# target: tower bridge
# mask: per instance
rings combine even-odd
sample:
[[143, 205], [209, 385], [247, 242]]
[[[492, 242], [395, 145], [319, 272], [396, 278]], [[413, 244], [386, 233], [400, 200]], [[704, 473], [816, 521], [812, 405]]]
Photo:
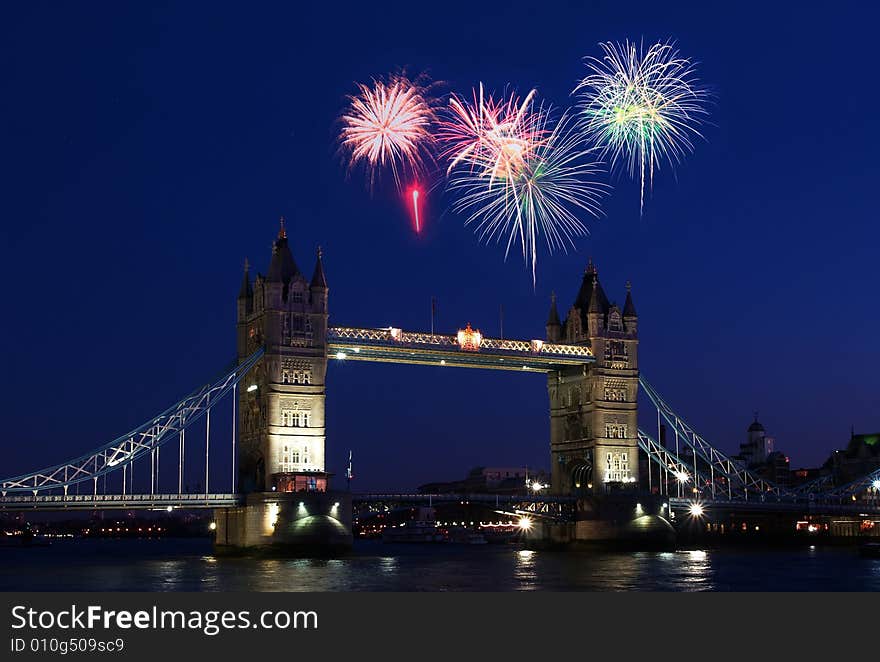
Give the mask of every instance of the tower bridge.
[[[594, 264], [589, 263], [574, 301], [562, 318], [553, 295], [543, 339], [491, 339], [467, 324], [455, 334], [427, 333], [400, 329], [329, 326], [328, 286], [319, 249], [311, 278], [306, 278], [294, 261], [283, 225], [274, 243], [268, 271], [251, 279], [247, 264], [237, 299], [237, 361], [231, 369], [129, 432], [77, 458], [0, 481], [0, 510], [217, 508], [218, 540], [244, 547], [331, 539], [350, 543], [351, 502], [382, 498], [410, 504], [431, 495], [355, 495], [331, 491], [325, 461], [325, 408], [327, 361], [365, 361], [541, 373], [547, 375], [552, 494], [503, 497], [507, 503], [531, 504], [532, 510], [551, 509], [555, 518], [575, 520], [578, 536], [607, 535], [608, 507], [613, 520], [647, 517], [668, 522], [676, 511], [686, 513], [697, 503], [701, 512], [771, 512], [809, 515], [878, 513], [879, 471], [842, 486], [823, 479], [796, 489], [783, 488], [756, 475], [695, 432], [640, 373], [638, 362], [638, 317], [628, 283], [622, 309], [607, 298]], [[231, 439], [212, 441], [211, 415], [219, 403], [231, 397]], [[233, 459], [228, 481], [211, 484], [210, 460], [220, 452]], [[638, 398], [641, 391], [653, 406], [658, 434], [638, 426]], [[203, 483], [189, 490], [194, 444], [203, 453]], [[167, 468], [169, 454], [177, 459], [177, 472], [160, 471], [160, 452]], [[135, 467], [142, 482], [149, 476], [149, 492], [135, 488]], [[668, 442], [661, 439], [660, 425], [666, 425]], [[648, 459], [640, 473], [640, 458]]]

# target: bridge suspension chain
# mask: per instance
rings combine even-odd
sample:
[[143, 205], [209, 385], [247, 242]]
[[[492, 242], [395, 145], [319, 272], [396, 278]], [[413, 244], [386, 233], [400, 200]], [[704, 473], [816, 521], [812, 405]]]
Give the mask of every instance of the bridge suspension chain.
[[639, 380], [640, 386], [666, 422], [675, 436], [677, 451], [680, 440], [708, 465], [713, 476], [710, 483], [717, 488], [716, 479], [723, 478], [727, 483], [728, 498], [748, 500], [751, 492], [754, 498], [765, 499], [769, 494], [778, 499], [796, 499], [798, 495], [771, 482], [755, 475], [739, 463], [714, 447], [690, 427], [663, 399], [644, 377], [640, 375]]
[[[155, 491], [158, 483], [158, 449], [179, 433], [181, 452], [178, 477], [178, 490], [182, 488], [184, 436], [185, 429], [204, 416], [209, 416], [211, 407], [233, 390], [238, 383], [256, 364], [263, 354], [261, 348], [216, 381], [200, 388], [133, 430], [89, 453], [68, 461], [33, 472], [0, 480], [0, 495], [26, 493], [37, 494], [54, 490], [63, 490], [65, 497], [70, 486], [92, 480], [97, 495], [97, 480], [121, 470], [123, 495], [129, 487], [133, 492], [133, 466], [135, 461], [150, 455], [151, 473], [151, 491]], [[206, 471], [205, 494], [208, 490], [206, 454]]]

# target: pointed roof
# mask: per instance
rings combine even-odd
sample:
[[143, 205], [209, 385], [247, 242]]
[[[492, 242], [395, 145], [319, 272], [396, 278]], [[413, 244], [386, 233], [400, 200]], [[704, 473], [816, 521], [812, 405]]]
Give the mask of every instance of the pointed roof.
[[241, 286], [238, 297], [239, 299], [252, 298], [253, 292], [249, 277], [249, 262], [245, 258], [243, 277]]
[[[580, 309], [584, 323], [586, 321], [586, 316], [587, 312], [594, 312], [607, 313], [609, 306], [609, 302], [598, 280], [598, 271], [591, 258], [585, 272], [581, 287], [575, 300], [574, 307]], [[596, 293], [596, 303], [592, 302]]]
[[631, 283], [627, 281], [626, 287], [627, 293], [623, 313], [624, 317], [637, 317], [637, 315], [632, 298], [631, 291]]
[[551, 305], [547, 323], [547, 326], [561, 326], [560, 319], [558, 314], [555, 291], [551, 295]]
[[273, 244], [272, 255], [266, 279], [270, 282], [276, 282], [287, 283], [296, 275], [300, 273], [289, 248], [287, 236], [284, 224], [284, 217], [282, 216], [280, 220], [280, 228], [277, 239]]
[[326, 280], [322, 264], [322, 250], [320, 245], [317, 250], [317, 259], [315, 268], [310, 285], [311, 288], [319, 288], [328, 289]]

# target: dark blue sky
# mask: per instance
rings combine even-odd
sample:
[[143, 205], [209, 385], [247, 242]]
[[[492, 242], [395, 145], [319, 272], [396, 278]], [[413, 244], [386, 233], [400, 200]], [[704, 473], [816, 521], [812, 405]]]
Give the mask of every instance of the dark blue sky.
[[[245, 256], [265, 271], [279, 215], [287, 216], [296, 260], [310, 274], [316, 245], [323, 245], [333, 324], [427, 328], [431, 294], [440, 299], [440, 328], [450, 332], [469, 321], [488, 334], [497, 334], [499, 304], [504, 304], [506, 336], [542, 337], [551, 289], [565, 310], [573, 300], [589, 255], [595, 258], [608, 296], [621, 302], [629, 278], [640, 319], [642, 371], [693, 426], [731, 452], [742, 439], [754, 409], [795, 465], [816, 464], [847, 441], [850, 424], [863, 431], [879, 429], [877, 379], [877, 117], [876, 10], [840, 2], [827, 9], [771, 3], [461, 3], [321, 4], [307, 11], [289, 3], [255, 8], [241, 4], [22, 3], [4, 8], [0, 42], [0, 123], [4, 376], [3, 475], [67, 458], [105, 442], [164, 407], [226, 363], [234, 352], [235, 299]], [[438, 193], [428, 199], [427, 231], [414, 237], [396, 196], [380, 190], [371, 200], [361, 179], [348, 180], [334, 153], [334, 121], [354, 83], [402, 66], [429, 72], [460, 92], [482, 80], [490, 87], [537, 87], [542, 97], [561, 107], [599, 40], [671, 37], [694, 59], [718, 98], [704, 140], [682, 167], [660, 171], [641, 219], [636, 183], [617, 180], [604, 217], [568, 254], [539, 257], [537, 288], [517, 256], [503, 262], [503, 247], [480, 245]], [[331, 366], [328, 378], [328, 468], [341, 474], [349, 447], [355, 450], [357, 489], [398, 488], [461, 475], [474, 464], [548, 466], [547, 390], [542, 376], [350, 363]]]

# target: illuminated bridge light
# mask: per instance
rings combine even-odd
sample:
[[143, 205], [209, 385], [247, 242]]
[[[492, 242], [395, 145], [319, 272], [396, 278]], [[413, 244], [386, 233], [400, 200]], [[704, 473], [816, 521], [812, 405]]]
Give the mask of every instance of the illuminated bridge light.
[[347, 354], [345, 352], [339, 351], [335, 354], [335, 359], [343, 360], [347, 358]]
[[880, 479], [877, 479], [873, 481], [872, 485], [875, 490], [880, 490]]
[[698, 517], [703, 516], [704, 510], [701, 504], [697, 503], [693, 503], [689, 508], [689, 511], [692, 517]]
[[258, 388], [257, 384], [252, 384], [247, 387], [246, 391], [249, 393], [256, 391]]

